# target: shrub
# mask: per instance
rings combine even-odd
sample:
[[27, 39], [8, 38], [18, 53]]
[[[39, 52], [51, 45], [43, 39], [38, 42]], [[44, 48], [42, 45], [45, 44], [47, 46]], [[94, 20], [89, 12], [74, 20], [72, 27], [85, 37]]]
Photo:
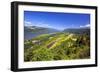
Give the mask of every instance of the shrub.
[[45, 48], [40, 48], [42, 49], [39, 49], [35, 51], [33, 51], [32, 61], [48, 61], [53, 60], [53, 56], [49, 49]]

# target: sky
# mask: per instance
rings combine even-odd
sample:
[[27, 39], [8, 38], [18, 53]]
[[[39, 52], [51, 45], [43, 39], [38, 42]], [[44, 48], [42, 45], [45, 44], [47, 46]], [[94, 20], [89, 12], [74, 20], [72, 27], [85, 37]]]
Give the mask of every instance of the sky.
[[66, 13], [52, 12], [43, 12], [29, 11], [24, 11], [24, 26], [36, 26], [41, 27], [52, 28], [60, 30], [63, 30], [69, 28], [79, 28], [86, 27], [90, 27], [90, 14], [86, 14], [80, 13], [81, 14], [77, 13]]

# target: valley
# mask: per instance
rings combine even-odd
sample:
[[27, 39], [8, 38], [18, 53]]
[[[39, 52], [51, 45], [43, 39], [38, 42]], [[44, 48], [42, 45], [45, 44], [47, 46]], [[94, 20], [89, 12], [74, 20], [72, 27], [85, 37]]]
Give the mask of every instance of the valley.
[[[47, 31], [46, 32], [42, 32], [42, 34], [40, 34], [37, 36], [30, 39], [25, 40], [24, 43], [24, 60], [25, 62], [32, 61], [46, 61], [61, 60], [66, 60], [81, 59], [89, 59], [90, 57], [90, 38], [89, 34], [85, 33], [84, 34], [80, 34], [75, 32], [76, 33], [66, 32], [58, 32], [46, 33]], [[41, 32], [43, 30], [42, 28]]]

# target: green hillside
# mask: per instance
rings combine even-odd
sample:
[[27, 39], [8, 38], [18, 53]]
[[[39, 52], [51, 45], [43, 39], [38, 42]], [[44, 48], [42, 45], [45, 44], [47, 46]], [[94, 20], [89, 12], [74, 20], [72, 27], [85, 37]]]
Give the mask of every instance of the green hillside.
[[79, 59], [86, 59], [90, 58], [90, 36], [86, 34], [74, 34], [63, 32], [58, 32], [60, 33], [47, 34], [43, 34], [34, 38], [29, 40], [25, 40], [24, 43], [24, 61], [45, 61], [60, 60], [64, 60]]

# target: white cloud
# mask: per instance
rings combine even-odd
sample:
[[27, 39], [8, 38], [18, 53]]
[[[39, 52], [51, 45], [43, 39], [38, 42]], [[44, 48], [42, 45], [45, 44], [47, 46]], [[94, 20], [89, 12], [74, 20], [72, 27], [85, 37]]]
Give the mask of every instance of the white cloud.
[[90, 24], [87, 24], [86, 27], [90, 27]]
[[52, 28], [53, 27], [46, 23], [40, 22], [38, 23], [37, 23], [33, 26], [44, 27]]
[[50, 27], [48, 28], [52, 27], [48, 24], [42, 23], [44, 22], [33, 23], [29, 21], [25, 21], [24, 24], [26, 26], [32, 26], [45, 27]]
[[39, 26], [42, 27], [52, 27], [48, 24], [39, 23]]
[[25, 21], [24, 24], [26, 26], [32, 26], [32, 23], [29, 21]]
[[25, 21], [25, 24], [31, 24], [31, 22], [27, 21]]
[[86, 27], [90, 27], [90, 24], [86, 24], [88, 25], [80, 26], [81, 28]]

